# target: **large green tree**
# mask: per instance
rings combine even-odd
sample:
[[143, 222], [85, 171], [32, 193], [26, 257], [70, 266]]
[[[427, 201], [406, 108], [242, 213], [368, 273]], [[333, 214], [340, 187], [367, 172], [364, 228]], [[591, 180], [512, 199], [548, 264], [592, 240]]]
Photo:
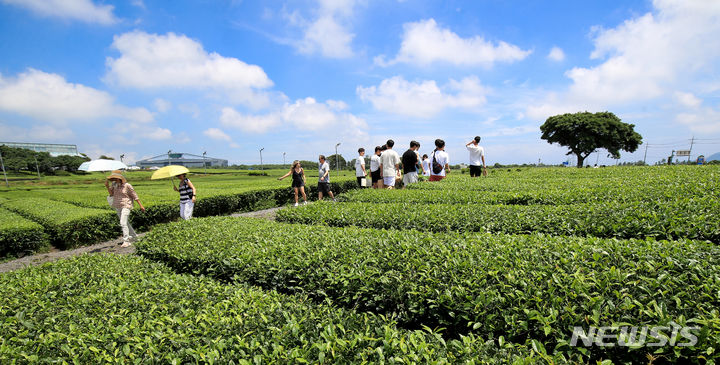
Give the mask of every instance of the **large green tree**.
[[642, 136], [634, 131], [634, 125], [623, 122], [611, 112], [592, 113], [588, 112], [580, 112], [578, 113], [557, 115], [549, 118], [540, 128], [543, 134], [541, 138], [552, 144], [557, 143], [570, 149], [567, 155], [575, 154], [577, 158], [577, 167], [581, 168], [585, 159], [599, 148], [604, 148], [615, 158], [620, 158], [620, 150], [634, 152], [642, 142]]

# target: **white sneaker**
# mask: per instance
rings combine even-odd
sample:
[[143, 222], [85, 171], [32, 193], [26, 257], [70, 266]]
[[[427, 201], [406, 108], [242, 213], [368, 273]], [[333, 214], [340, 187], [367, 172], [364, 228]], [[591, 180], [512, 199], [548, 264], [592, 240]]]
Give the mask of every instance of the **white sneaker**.
[[298, 203], [296, 203], [298, 202], [294, 203], [294, 207], [298, 207]]
[[303, 206], [307, 205], [307, 201], [304, 201], [303, 204]]
[[126, 248], [124, 247], [130, 247], [132, 244], [129, 242], [124, 242], [120, 247]]

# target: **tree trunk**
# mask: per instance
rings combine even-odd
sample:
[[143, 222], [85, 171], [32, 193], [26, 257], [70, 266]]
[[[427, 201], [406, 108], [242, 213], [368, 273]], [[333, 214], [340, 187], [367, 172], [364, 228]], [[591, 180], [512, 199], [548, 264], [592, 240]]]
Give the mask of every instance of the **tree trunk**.
[[577, 168], [582, 168], [583, 166], [584, 161], [587, 156], [582, 156], [582, 153], [578, 152], [577, 154], [576, 152], [577, 160]]

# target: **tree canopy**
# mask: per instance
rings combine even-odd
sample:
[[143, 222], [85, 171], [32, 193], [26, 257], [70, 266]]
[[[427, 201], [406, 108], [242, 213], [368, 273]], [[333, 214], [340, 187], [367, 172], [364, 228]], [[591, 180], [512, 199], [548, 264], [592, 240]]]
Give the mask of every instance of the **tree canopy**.
[[570, 149], [567, 155], [573, 154], [577, 156], [577, 167], [582, 167], [585, 159], [599, 148], [604, 148], [615, 158], [620, 158], [620, 150], [634, 152], [642, 142], [642, 136], [634, 131], [634, 125], [623, 122], [611, 112], [592, 113], [588, 112], [571, 113], [549, 117], [540, 128], [543, 134], [541, 138], [552, 144], [557, 143]]
[[53, 157], [47, 152], [37, 152], [27, 149], [10, 147], [2, 144], [0, 151], [3, 157], [5, 168], [19, 173], [21, 170], [36, 171], [36, 169], [45, 174], [53, 174], [56, 169], [65, 170], [73, 172], [77, 172], [79, 165], [91, 159], [86, 157], [72, 156], [65, 155]]

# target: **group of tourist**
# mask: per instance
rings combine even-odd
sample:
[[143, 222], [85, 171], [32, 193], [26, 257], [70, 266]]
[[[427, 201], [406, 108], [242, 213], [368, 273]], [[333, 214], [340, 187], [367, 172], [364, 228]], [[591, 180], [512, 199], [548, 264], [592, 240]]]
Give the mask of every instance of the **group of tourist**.
[[[133, 208], [136, 201], [140, 209], [144, 212], [145, 208], [139, 198], [133, 187], [122, 174], [121, 170], [114, 170], [105, 180], [105, 186], [108, 192], [107, 198], [109, 205], [115, 209], [118, 215], [123, 237], [121, 247], [128, 247], [137, 239], [137, 235], [134, 230], [129, 221], [130, 212]], [[176, 177], [179, 181], [179, 186], [174, 186], [174, 190], [179, 192], [180, 198], [180, 215], [182, 219], [188, 220], [192, 218], [193, 211], [197, 193], [195, 187], [190, 181], [185, 174], [181, 174]]]
[[[390, 138], [384, 145], [375, 147], [374, 153], [371, 157], [369, 172], [366, 168], [365, 151], [362, 147], [358, 149], [358, 157], [355, 161], [355, 169], [357, 184], [361, 187], [366, 187], [367, 176], [370, 175], [372, 187], [376, 189], [394, 189], [398, 181], [402, 180], [404, 186], [418, 182], [420, 174], [429, 178], [429, 181], [441, 181], [450, 171], [450, 163], [449, 156], [445, 149], [445, 141], [441, 139], [435, 139], [435, 148], [429, 157], [426, 153], [421, 158], [419, 153], [420, 143], [414, 140], [410, 142], [409, 149], [401, 156], [393, 149], [395, 142]], [[292, 186], [294, 193], [295, 206], [299, 206], [299, 195], [303, 197], [303, 205], [307, 204], [307, 196], [305, 190], [306, 180], [305, 173], [300, 161], [295, 160], [290, 169], [286, 174], [278, 178], [280, 181], [292, 175]], [[470, 172], [471, 178], [487, 174], [483, 147], [478, 145], [482, 137], [476, 136], [473, 140], [467, 143], [466, 147], [470, 154]], [[330, 172], [330, 167], [324, 155], [320, 155], [318, 165], [318, 199], [322, 200], [326, 194], [335, 202], [334, 195], [330, 188], [329, 176]]]
[[[441, 181], [450, 171], [450, 160], [445, 148], [445, 140], [435, 139], [435, 148], [429, 157], [426, 153], [421, 158], [419, 153], [420, 143], [414, 140], [410, 142], [409, 149], [400, 156], [393, 148], [396, 143], [390, 138], [383, 146], [376, 146], [373, 156], [371, 156], [369, 173], [365, 166], [365, 148], [359, 148], [355, 166], [357, 182], [360, 187], [366, 187], [366, 178], [370, 174], [372, 187], [376, 189], [394, 189], [398, 181], [402, 180], [404, 186], [418, 182], [420, 174], [429, 178], [429, 181]], [[141, 210], [146, 211], [136, 192], [118, 169], [105, 179], [105, 185], [108, 192], [108, 203], [117, 211], [123, 236], [122, 247], [127, 247], [138, 238], [129, 221], [130, 212], [136, 202]], [[180, 193], [180, 218], [187, 220], [191, 219], [197, 194], [196, 189], [185, 174], [178, 175], [179, 185], [173, 188]], [[476, 136], [473, 140], [467, 143], [466, 147], [470, 155], [470, 177], [487, 176], [483, 146], [479, 146], [480, 137]], [[308, 203], [305, 190], [306, 180], [305, 172], [299, 161], [295, 159], [290, 170], [278, 180], [292, 176], [292, 186], [294, 193], [294, 206], [299, 206], [299, 196], [302, 195], [304, 205]], [[327, 195], [335, 202], [335, 198], [330, 186], [330, 167], [324, 155], [318, 155], [318, 199], [322, 200]]]
[[[402, 180], [404, 186], [418, 182], [420, 174], [429, 178], [429, 181], [439, 181], [446, 177], [450, 170], [450, 163], [449, 156], [445, 149], [445, 141], [441, 139], [435, 139], [435, 148], [429, 157], [426, 153], [421, 158], [419, 153], [420, 143], [414, 140], [410, 142], [409, 149], [400, 156], [397, 152], [393, 150], [395, 142], [391, 139], [382, 146], [376, 146], [374, 155], [370, 159], [370, 175], [373, 189], [394, 189], [398, 181]], [[466, 147], [470, 154], [470, 176], [475, 177], [487, 174], [484, 155], [484, 148], [478, 145], [482, 137], [476, 136], [473, 140], [467, 143]], [[365, 179], [368, 175], [365, 165], [365, 149], [360, 147], [355, 165], [356, 175], [359, 186], [366, 187]], [[400, 168], [402, 164], [402, 174]]]

